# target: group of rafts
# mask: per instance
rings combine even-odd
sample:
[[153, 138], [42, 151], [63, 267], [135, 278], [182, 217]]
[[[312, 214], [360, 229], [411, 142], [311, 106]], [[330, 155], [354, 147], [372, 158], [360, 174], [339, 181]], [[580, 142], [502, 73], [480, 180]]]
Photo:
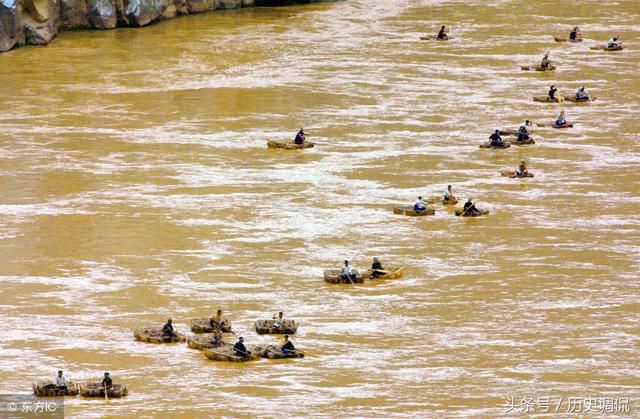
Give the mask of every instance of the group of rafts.
[[[489, 143], [480, 144], [480, 148], [489, 149], [505, 149], [513, 145], [526, 145], [535, 144], [537, 140], [533, 137], [534, 125], [531, 120], [527, 120], [516, 130], [497, 130], [489, 136]], [[435, 213], [435, 209], [428, 207], [420, 196], [412, 207], [395, 207], [394, 212], [412, 216], [425, 215], [431, 215]], [[587, 91], [585, 86], [581, 86], [573, 96], [564, 96], [565, 101], [575, 103], [589, 103], [595, 100], [595, 97], [591, 97]], [[460, 216], [480, 216], [488, 213], [488, 211], [477, 209], [472, 201], [468, 200], [462, 209], [458, 209], [455, 213]], [[567, 121], [565, 112], [563, 109], [554, 122], [546, 124], [537, 124], [538, 127], [549, 127], [557, 129], [573, 128], [573, 124]], [[521, 69], [525, 71], [533, 70], [538, 71], [553, 71], [557, 68], [551, 61], [547, 52], [538, 66], [522, 66]], [[546, 97], [533, 97], [534, 102], [562, 103], [563, 99], [559, 94], [556, 86], [552, 84]], [[528, 171], [526, 162], [523, 160], [516, 171], [502, 171], [500, 175], [516, 178], [534, 177], [532, 173]], [[620, 51], [624, 49], [620, 40], [617, 36], [608, 40], [606, 44], [592, 47], [593, 50]], [[578, 26], [574, 27], [567, 38], [559, 37], [553, 37], [558, 42], [583, 42], [583, 37]], [[420, 37], [424, 40], [447, 41], [454, 38], [448, 35], [448, 29], [443, 24], [437, 35]], [[447, 205], [454, 205], [458, 202], [451, 192], [451, 185], [443, 196], [442, 204]], [[513, 140], [505, 140], [501, 136], [515, 136]]]
[[[534, 125], [532, 121], [527, 120], [516, 130], [497, 130], [489, 136], [489, 142], [478, 146], [484, 149], [505, 149], [513, 145], [523, 146], [535, 144], [536, 140], [533, 135]], [[412, 206], [399, 206], [393, 208], [394, 213], [412, 216], [423, 216], [434, 215], [436, 211], [430, 204], [440, 201], [446, 206], [458, 204], [458, 200], [452, 193], [450, 185], [445, 192], [443, 198], [433, 198], [425, 202], [420, 195]], [[590, 96], [585, 86], [581, 86], [572, 96], [561, 97], [556, 86], [552, 85], [545, 97], [533, 97], [534, 102], [561, 103], [565, 101], [575, 103], [589, 103], [597, 99]], [[267, 140], [268, 148], [300, 149], [314, 147], [314, 143], [307, 141], [305, 131], [301, 128], [293, 140]], [[490, 211], [478, 209], [470, 198], [463, 207], [455, 210], [455, 216], [475, 217], [485, 215]], [[517, 170], [501, 171], [501, 175], [513, 178], [526, 178], [535, 176], [527, 168], [527, 162], [522, 160]], [[549, 127], [557, 129], [573, 128], [573, 124], [567, 121], [565, 112], [563, 109], [554, 122], [543, 124], [536, 124], [537, 127]], [[554, 71], [556, 67], [549, 58], [549, 53], [546, 53], [538, 66], [522, 66], [521, 70]], [[594, 50], [619, 51], [624, 49], [618, 36], [609, 39], [605, 45], [590, 47]], [[444, 24], [436, 35], [423, 36], [419, 39], [426, 40], [446, 41], [454, 39], [449, 33], [448, 28]], [[574, 27], [567, 38], [554, 36], [556, 42], [584, 42], [579, 27]], [[343, 277], [341, 281], [331, 280], [331, 278], [339, 278], [335, 275], [329, 275], [325, 274], [325, 279], [329, 282], [346, 282]], [[510, 135], [514, 139], [502, 139]], [[356, 277], [360, 283], [360, 277]]]
[[102, 382], [94, 382], [78, 383], [71, 380], [60, 370], [55, 378], [51, 380], [40, 381], [33, 383], [33, 391], [35, 396], [42, 397], [78, 396], [95, 398], [97, 397], [106, 399], [123, 397], [128, 395], [128, 390], [127, 386], [123, 384], [113, 383], [109, 373], [105, 372]]
[[[295, 320], [284, 319], [282, 311], [270, 319], [255, 321], [255, 327], [257, 334], [284, 334], [284, 342], [280, 344], [256, 345], [249, 349], [245, 346], [243, 337], [239, 337], [235, 344], [231, 344], [224, 335], [234, 334], [228, 321], [219, 309], [215, 317], [191, 319], [191, 331], [195, 334], [188, 337], [175, 330], [170, 318], [162, 328], [154, 327], [135, 329], [133, 333], [136, 340], [155, 344], [186, 342], [190, 348], [200, 350], [210, 360], [233, 362], [245, 362], [261, 358], [278, 359], [304, 357], [304, 353], [295, 348], [289, 337], [298, 330]], [[79, 384], [69, 380], [60, 370], [53, 380], [33, 383], [34, 394], [41, 397], [62, 396], [72, 396], [116, 398], [128, 395], [127, 385], [114, 383], [106, 371], [102, 382], [90, 382]], [[403, 276], [404, 267], [384, 268], [378, 259], [374, 258], [371, 268], [362, 273], [355, 269], [346, 261], [341, 269], [324, 271], [324, 280], [330, 283], [354, 284], [376, 279], [396, 279]], [[516, 130], [497, 130], [489, 137], [490, 143], [480, 145], [481, 148], [503, 149], [515, 145], [535, 144], [533, 123], [528, 120]], [[415, 216], [435, 215], [435, 209], [429, 206], [439, 200], [444, 205], [456, 205], [458, 201], [449, 185], [442, 198], [431, 199], [425, 202], [420, 195], [413, 206], [393, 207], [394, 213]], [[302, 127], [293, 140], [267, 140], [268, 148], [299, 149], [312, 148], [315, 144], [306, 140], [306, 135]], [[472, 201], [468, 200], [461, 209], [455, 211], [456, 216], [477, 216], [488, 214], [488, 210], [479, 210]], [[587, 103], [595, 100], [582, 85], [573, 96], [565, 96], [563, 100], [575, 103]], [[535, 102], [562, 103], [563, 99], [559, 96], [557, 87], [552, 84], [546, 97], [533, 97]], [[556, 69], [546, 52], [539, 66], [522, 66], [521, 70], [552, 71]], [[516, 178], [534, 177], [527, 169], [526, 162], [522, 161], [516, 171], [502, 171], [501, 175]], [[623, 47], [618, 37], [613, 37], [604, 45], [590, 48], [595, 50], [620, 51]], [[540, 127], [550, 126], [559, 129], [574, 127], [566, 119], [564, 110], [552, 124], [536, 124]], [[574, 27], [568, 38], [554, 37], [556, 42], [582, 42], [583, 38], [578, 27]], [[453, 39], [448, 33], [446, 26], [442, 26], [437, 35], [420, 37], [424, 40], [447, 41]], [[515, 140], [504, 141], [501, 136], [516, 136]]]
[[284, 342], [264, 345], [258, 345], [247, 348], [244, 343], [244, 339], [241, 335], [233, 345], [228, 337], [235, 334], [228, 319], [222, 316], [222, 311], [218, 310], [215, 316], [191, 319], [190, 327], [193, 334], [188, 336], [176, 331], [170, 318], [162, 328], [154, 327], [135, 329], [133, 333], [136, 340], [149, 343], [167, 343], [186, 342], [190, 348], [203, 351], [206, 358], [217, 361], [238, 362], [244, 362], [263, 358], [274, 359], [297, 358], [304, 357], [304, 353], [296, 348], [289, 337], [297, 332], [298, 326], [295, 320], [285, 319], [281, 311], [270, 319], [257, 320], [254, 324], [256, 332], [261, 335], [265, 334], [284, 335]]
[[[298, 326], [295, 320], [285, 319], [281, 311], [272, 318], [255, 321], [255, 329], [258, 334], [266, 334], [283, 335], [284, 342], [264, 345], [256, 345], [249, 348], [245, 346], [243, 337], [239, 337], [233, 345], [229, 339], [229, 335], [235, 335], [227, 318], [223, 317], [222, 311], [218, 310], [215, 316], [191, 319], [190, 328], [194, 335], [186, 335], [176, 330], [171, 318], [161, 327], [149, 327], [132, 330], [134, 337], [137, 341], [157, 344], [180, 343], [186, 342], [189, 348], [201, 350], [207, 358], [215, 361], [238, 362], [254, 361], [263, 358], [274, 359], [301, 358], [306, 355], [295, 347], [289, 336], [297, 332]], [[40, 381], [33, 384], [34, 395], [42, 397], [63, 396], [75, 396], [79, 394], [84, 397], [117, 398], [127, 396], [129, 391], [126, 385], [113, 382], [108, 372], [104, 372], [104, 378], [102, 382], [91, 382], [79, 384], [69, 379], [60, 370], [53, 380]]]

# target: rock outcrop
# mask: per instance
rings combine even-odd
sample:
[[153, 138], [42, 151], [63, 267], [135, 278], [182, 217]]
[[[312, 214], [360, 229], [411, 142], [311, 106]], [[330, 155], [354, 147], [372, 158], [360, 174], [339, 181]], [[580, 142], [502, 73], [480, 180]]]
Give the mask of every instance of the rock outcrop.
[[116, 27], [118, 22], [117, 17], [115, 4], [110, 0], [87, 0], [89, 8], [88, 17], [89, 26], [94, 29], [112, 29]]
[[11, 49], [15, 47], [23, 45], [25, 40], [23, 28], [22, 11], [22, 5], [20, 0], [0, 0], [0, 53]]
[[58, 0], [24, 0], [23, 7], [23, 20], [25, 40], [27, 44], [34, 45], [46, 45], [56, 36], [58, 32], [60, 8]]
[[86, 0], [60, 0], [60, 30], [86, 29], [91, 27], [89, 21], [89, 6]]
[[170, 2], [169, 0], [123, 0], [123, 7], [121, 15], [119, 13], [119, 23], [122, 26], [133, 26], [138, 27], [145, 26], [160, 19], [164, 14]]
[[37, 45], [46, 45], [56, 36], [59, 30], [88, 29], [112, 29], [118, 27], [138, 27], [145, 26], [164, 19], [170, 19], [180, 15], [207, 12], [219, 9], [231, 9], [256, 6], [272, 6], [297, 3], [307, 3], [327, 0], [0, 0], [0, 53], [26, 44]]

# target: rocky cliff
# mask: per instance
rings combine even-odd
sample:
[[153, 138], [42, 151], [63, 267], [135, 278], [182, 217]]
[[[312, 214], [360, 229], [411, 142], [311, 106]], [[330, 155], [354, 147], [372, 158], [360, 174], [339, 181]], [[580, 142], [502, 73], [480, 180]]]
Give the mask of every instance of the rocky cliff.
[[0, 0], [0, 53], [24, 45], [45, 45], [51, 41], [60, 30], [81, 29], [110, 29], [118, 27], [142, 27], [161, 20], [173, 18], [180, 15], [213, 11], [219, 9], [229, 9], [256, 6], [273, 6], [297, 3], [308, 3], [320, 0], [149, 0]]

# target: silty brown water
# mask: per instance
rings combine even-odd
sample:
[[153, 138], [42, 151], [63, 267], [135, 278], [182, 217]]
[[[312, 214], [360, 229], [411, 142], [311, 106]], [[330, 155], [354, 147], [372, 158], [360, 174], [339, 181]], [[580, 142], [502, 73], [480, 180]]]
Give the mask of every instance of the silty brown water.
[[[222, 12], [177, 19], [144, 29], [64, 33], [47, 48], [26, 48], [0, 55], [0, 164], [0, 321], [0, 393], [29, 392], [33, 380], [53, 375], [59, 367], [75, 380], [100, 379], [103, 370], [130, 387], [130, 396], [120, 400], [67, 399], [67, 414], [74, 417], [177, 415], [187, 417], [230, 415], [493, 416], [504, 414], [507, 398], [565, 398], [560, 412], [567, 412], [567, 397], [631, 397], [631, 414], [638, 414], [639, 229], [639, 47], [637, 2], [623, 1], [609, 8], [591, 0], [575, 6], [556, 2], [463, 2], [353, 0], [331, 4]], [[253, 333], [253, 321], [281, 310], [301, 324], [293, 342], [314, 357], [283, 362], [263, 361], [242, 365], [215, 363], [183, 345], [156, 346], [133, 341], [132, 327], [163, 323], [168, 316], [185, 332], [190, 318], [210, 314], [221, 307], [250, 345], [278, 340]], [[449, 183], [459, 196], [491, 211], [487, 218], [461, 219], [442, 206], [434, 217], [411, 218], [392, 214], [392, 205], [412, 203], [417, 195], [439, 196]], [[331, 286], [322, 281], [323, 268], [338, 267], [346, 257], [362, 269], [377, 255], [386, 264], [406, 265], [405, 279], [354, 286]], [[537, 145], [498, 151], [477, 148], [495, 128], [515, 128], [524, 118], [551, 123], [562, 108], [576, 127], [565, 131], [539, 128]], [[567, 96], [583, 83], [597, 100], [589, 105], [533, 103], [553, 83]], [[266, 138], [290, 138], [301, 125], [319, 146], [303, 152], [267, 150]], [[537, 63], [546, 50], [559, 67], [555, 73], [521, 72], [518, 67]], [[521, 181], [500, 177], [499, 171], [514, 168], [525, 158], [536, 178]], [[418, 40], [419, 36], [436, 31], [445, 22], [457, 38], [447, 43]], [[628, 48], [616, 54], [588, 49], [618, 34]], [[581, 44], [554, 43], [553, 36], [566, 34], [578, 24], [588, 40]]]

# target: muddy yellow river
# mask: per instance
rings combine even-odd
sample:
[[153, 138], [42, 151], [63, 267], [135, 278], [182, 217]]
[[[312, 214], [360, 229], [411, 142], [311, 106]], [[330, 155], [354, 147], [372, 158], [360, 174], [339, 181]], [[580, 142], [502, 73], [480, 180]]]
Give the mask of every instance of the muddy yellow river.
[[[52, 377], [60, 368], [74, 381], [99, 381], [104, 370], [129, 387], [129, 397], [117, 400], [66, 398], [68, 417], [362, 416], [493, 417], [522, 410], [522, 399], [532, 398], [539, 413], [547, 399], [567, 415], [570, 398], [628, 398], [626, 416], [640, 415], [640, 172], [640, 77], [640, 8], [636, 1], [571, 3], [504, 1], [351, 0], [317, 5], [221, 12], [182, 18], [141, 29], [64, 33], [46, 48], [24, 48], [0, 55], [0, 393], [30, 393], [32, 381]], [[185, 345], [152, 345], [134, 341], [131, 329], [173, 319], [179, 331], [187, 332], [189, 318], [213, 314], [220, 307], [249, 345], [276, 342], [278, 337], [256, 335], [252, 322], [282, 310], [301, 325], [292, 342], [311, 356], [302, 359], [232, 364], [211, 361]], [[325, 284], [322, 269], [337, 267], [347, 258], [362, 270], [376, 255], [386, 264], [406, 266], [404, 279], [352, 286]], [[455, 194], [491, 211], [489, 217], [461, 218], [442, 205], [431, 218], [393, 215], [392, 206], [440, 195], [450, 183]], [[537, 129], [537, 145], [499, 150], [478, 149], [495, 128], [516, 128], [523, 119], [549, 124], [563, 108], [574, 129]], [[544, 96], [552, 83], [569, 96], [583, 83], [597, 100], [590, 104], [536, 104], [531, 97]], [[302, 125], [317, 147], [301, 151], [267, 150], [266, 138], [291, 138]], [[545, 73], [520, 71], [520, 65], [536, 65], [547, 50], [559, 70]], [[536, 178], [520, 180], [500, 176], [500, 170], [514, 169], [525, 158]], [[552, 35], [564, 35], [579, 24], [586, 39], [582, 44], [554, 43]], [[444, 23], [451, 26], [452, 42], [419, 41]], [[618, 34], [627, 49], [616, 53], [589, 49]]]

